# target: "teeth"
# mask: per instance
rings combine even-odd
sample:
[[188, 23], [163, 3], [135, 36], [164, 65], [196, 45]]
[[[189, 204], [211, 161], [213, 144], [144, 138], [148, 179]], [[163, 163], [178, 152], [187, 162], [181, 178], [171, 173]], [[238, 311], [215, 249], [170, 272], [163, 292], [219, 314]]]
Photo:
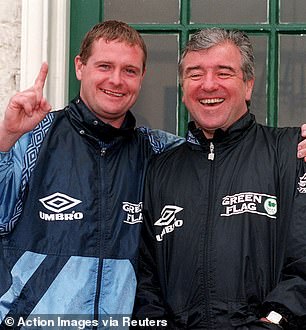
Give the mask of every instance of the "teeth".
[[222, 98], [216, 98], [212, 99], [206, 99], [200, 100], [200, 103], [203, 104], [209, 104], [220, 103], [224, 101], [224, 99]]
[[121, 97], [125, 94], [113, 92], [108, 90], [103, 89], [102, 91], [106, 94], [111, 95], [118, 97]]

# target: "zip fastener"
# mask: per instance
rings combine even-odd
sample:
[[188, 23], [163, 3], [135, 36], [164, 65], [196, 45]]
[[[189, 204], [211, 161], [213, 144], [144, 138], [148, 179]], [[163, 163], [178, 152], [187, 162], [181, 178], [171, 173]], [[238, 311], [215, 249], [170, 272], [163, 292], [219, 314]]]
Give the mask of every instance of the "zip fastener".
[[211, 328], [214, 324], [211, 314], [211, 295], [210, 291], [212, 287], [213, 283], [213, 278], [211, 273], [206, 269], [211, 269], [212, 265], [212, 257], [211, 253], [212, 237], [213, 233], [212, 232], [213, 223], [212, 218], [212, 212], [214, 200], [215, 190], [215, 177], [214, 179], [215, 171], [215, 163], [213, 162], [215, 158], [215, 146], [211, 140], [209, 147], [210, 151], [208, 155], [208, 160], [211, 161], [210, 166], [210, 172], [208, 188], [208, 203], [206, 229], [207, 229], [205, 237], [204, 250], [204, 266], [206, 270], [203, 272], [204, 286], [204, 290], [207, 292], [204, 292], [204, 308], [206, 312], [204, 312], [204, 319], [207, 327]]
[[[99, 247], [99, 260], [97, 276], [97, 288], [95, 293], [94, 306], [94, 319], [100, 321], [99, 318], [99, 311], [100, 297], [102, 288], [101, 287], [102, 279], [103, 265], [103, 261], [101, 258], [101, 247], [104, 243], [103, 241], [102, 243], [103, 237], [104, 237], [103, 232], [106, 228], [101, 228], [102, 224], [102, 220], [100, 223], [100, 228], [99, 228], [101, 235], [99, 239], [100, 240]], [[106, 157], [107, 147], [101, 147], [100, 152], [100, 156], [102, 157]], [[99, 173], [100, 180], [98, 181], [102, 182], [103, 180], [101, 173], [105, 173], [105, 171], [101, 171], [101, 162], [99, 168], [100, 175]], [[104, 195], [105, 192], [103, 187], [101, 187], [101, 193], [102, 199], [104, 198], [105, 194]], [[100, 327], [93, 327], [93, 330], [96, 330]], [[100, 212], [99, 216], [101, 219], [102, 215]]]
[[213, 142], [210, 142], [210, 151], [208, 155], [208, 160], [209, 160], [213, 161], [215, 156], [214, 150], [214, 146]]
[[105, 156], [107, 148], [106, 147], [102, 147], [104, 148], [101, 148], [100, 154], [103, 158]]
[[[98, 322], [102, 321], [99, 319], [99, 308], [101, 289], [102, 276], [103, 264], [103, 259], [102, 261], [100, 257], [98, 265], [97, 283], [97, 287], [95, 295], [94, 304], [94, 320], [97, 320]], [[97, 330], [99, 327], [94, 325], [93, 330]]]

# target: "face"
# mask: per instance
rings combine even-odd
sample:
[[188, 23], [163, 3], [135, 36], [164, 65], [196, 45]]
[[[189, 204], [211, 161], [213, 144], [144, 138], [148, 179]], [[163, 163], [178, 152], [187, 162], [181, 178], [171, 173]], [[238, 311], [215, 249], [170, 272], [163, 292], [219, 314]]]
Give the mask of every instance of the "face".
[[124, 42], [112, 41], [106, 42], [103, 38], [93, 42], [91, 55], [85, 65], [78, 55], [75, 59], [75, 66], [77, 79], [81, 81], [80, 94], [81, 98], [92, 112], [105, 123], [108, 123], [115, 127], [120, 127], [124, 119], [126, 113], [133, 105], [136, 101], [139, 93], [144, 75], [143, 68], [143, 52], [138, 45], [130, 46]]
[[226, 130], [244, 114], [247, 112], [246, 100], [250, 100], [254, 82], [255, 80], [243, 81], [243, 74], [241, 68], [242, 61], [240, 52], [234, 44], [227, 42], [204, 50], [188, 52], [183, 61], [182, 81], [183, 101], [196, 123], [204, 132], [207, 138], [212, 138], [215, 130], [219, 128]]

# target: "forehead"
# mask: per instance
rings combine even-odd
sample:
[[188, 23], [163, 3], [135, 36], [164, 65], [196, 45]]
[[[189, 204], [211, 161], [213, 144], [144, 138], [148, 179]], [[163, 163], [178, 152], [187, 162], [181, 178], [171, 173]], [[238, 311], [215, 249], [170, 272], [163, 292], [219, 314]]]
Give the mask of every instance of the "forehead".
[[133, 45], [128, 44], [127, 42], [114, 40], [112, 41], [107, 41], [102, 38], [94, 41], [92, 45], [91, 53], [91, 57], [96, 60], [106, 60], [114, 62], [123, 62], [127, 61], [134, 65], [142, 65], [144, 58], [144, 53], [142, 49], [137, 44]]
[[207, 49], [200, 50], [196, 51], [192, 51], [188, 52], [183, 60], [183, 66], [184, 70], [193, 67], [199, 67], [203, 68], [218, 67], [226, 66], [234, 68], [239, 69], [241, 68], [242, 60], [241, 54], [237, 46], [230, 42], [226, 42], [219, 45], [214, 46]]

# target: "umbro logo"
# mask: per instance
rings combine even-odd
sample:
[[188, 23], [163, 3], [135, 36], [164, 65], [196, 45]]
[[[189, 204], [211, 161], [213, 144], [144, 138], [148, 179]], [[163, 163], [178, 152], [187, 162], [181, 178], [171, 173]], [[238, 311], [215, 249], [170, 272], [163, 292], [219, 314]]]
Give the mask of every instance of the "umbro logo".
[[160, 226], [164, 227], [161, 232], [160, 234], [156, 235], [156, 237], [157, 241], [161, 241], [163, 240], [163, 236], [174, 231], [174, 229], [182, 226], [183, 224], [183, 220], [180, 220], [176, 218], [176, 214], [181, 211], [183, 210], [183, 208], [178, 206], [170, 205], [166, 205], [161, 212], [161, 217], [153, 224], [156, 226]]
[[61, 193], [58, 192], [46, 197], [39, 200], [48, 210], [58, 213], [62, 212], [71, 208], [82, 202], [80, 200], [76, 199]]
[[71, 197], [62, 193], [58, 192], [43, 198], [39, 199], [39, 200], [46, 209], [55, 213], [49, 214], [39, 211], [39, 215], [41, 219], [49, 221], [62, 220], [78, 220], [83, 218], [83, 213], [73, 211], [69, 213], [62, 213], [68, 210], [81, 203], [82, 201]]

